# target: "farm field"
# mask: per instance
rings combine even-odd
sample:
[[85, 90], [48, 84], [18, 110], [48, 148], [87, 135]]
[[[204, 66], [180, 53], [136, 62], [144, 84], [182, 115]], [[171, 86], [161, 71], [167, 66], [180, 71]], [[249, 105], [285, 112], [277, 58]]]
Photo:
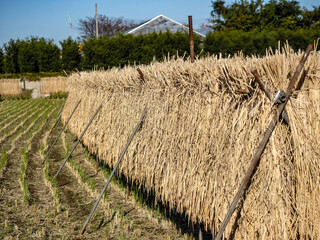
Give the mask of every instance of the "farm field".
[[[113, 181], [109, 186], [104, 198], [100, 203], [97, 210], [84, 235], [80, 236], [79, 233], [91, 209], [110, 174], [110, 170], [98, 164], [95, 159], [83, 145], [78, 146], [57, 179], [53, 178], [60, 165], [77, 139], [69, 132], [63, 132], [52, 152], [43, 164], [43, 160], [47, 149], [53, 141], [47, 142], [52, 128], [60, 111], [65, 99], [29, 99], [27, 100], [7, 100], [0, 102], [0, 222], [0, 239], [31, 239], [35, 238], [48, 239], [191, 239], [192, 235], [178, 228], [162, 214], [159, 206], [155, 206], [153, 210], [146, 207], [138, 191], [132, 191], [128, 199], [125, 186], [118, 180]], [[62, 127], [60, 123], [52, 139], [56, 138]]]

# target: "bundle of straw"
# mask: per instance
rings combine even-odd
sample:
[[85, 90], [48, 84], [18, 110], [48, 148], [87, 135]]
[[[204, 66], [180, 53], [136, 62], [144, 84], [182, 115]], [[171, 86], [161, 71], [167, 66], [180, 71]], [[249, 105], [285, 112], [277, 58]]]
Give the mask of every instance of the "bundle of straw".
[[[128, 179], [142, 186], [173, 210], [184, 214], [194, 223], [201, 222], [214, 233], [217, 232], [255, 152], [273, 115], [272, 105], [266, 96], [255, 83], [250, 69], [256, 68], [265, 83], [273, 90], [285, 89], [301, 58], [302, 52], [295, 53], [287, 46], [274, 52], [268, 51], [264, 58], [254, 57], [248, 58], [238, 55], [224, 59], [214, 56], [198, 60], [192, 64], [181, 59], [152, 64], [148, 66], [139, 66], [144, 75], [143, 81], [135, 67], [105, 71], [83, 72], [81, 76], [71, 75], [69, 83], [69, 95], [63, 115], [64, 122], [80, 98], [83, 100], [68, 126], [73, 133], [79, 137], [101, 100], [106, 99], [100, 112], [84, 136], [83, 143], [111, 167], [113, 167], [144, 108], [149, 108], [142, 128], [133, 141], [120, 168], [120, 172], [126, 175]], [[307, 72], [304, 85], [289, 102], [286, 108], [290, 121], [289, 125], [278, 124], [266, 148], [250, 185], [225, 231], [226, 238], [245, 239], [263, 238], [269, 239], [309, 238], [316, 239], [320, 234], [320, 113], [319, 108], [320, 70], [320, 52], [312, 52], [305, 66]]]
[[43, 94], [48, 94], [63, 93], [67, 93], [68, 91], [67, 78], [65, 77], [61, 77], [61, 76], [59, 77], [51, 77], [41, 78], [40, 81], [40, 93]]
[[20, 81], [20, 79], [0, 79], [0, 95], [20, 95], [22, 92]]

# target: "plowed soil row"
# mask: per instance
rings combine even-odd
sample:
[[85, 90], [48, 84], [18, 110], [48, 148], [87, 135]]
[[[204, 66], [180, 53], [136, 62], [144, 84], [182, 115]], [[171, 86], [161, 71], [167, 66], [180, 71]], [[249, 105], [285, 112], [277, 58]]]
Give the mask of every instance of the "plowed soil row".
[[[98, 172], [95, 165], [91, 160], [81, 143], [76, 149], [71, 158], [56, 179], [56, 185], [59, 193], [60, 203], [56, 206], [52, 192], [45, 184], [43, 157], [41, 150], [55, 122], [55, 118], [64, 101], [50, 99], [46, 108], [41, 110], [33, 109], [30, 115], [36, 111], [40, 111], [39, 117], [32, 123], [23, 127], [24, 132], [7, 137], [4, 142], [0, 145], [0, 149], [4, 148], [11, 149], [6, 166], [2, 173], [0, 180], [0, 239], [31, 239], [35, 238], [48, 239], [185, 239], [191, 237], [181, 234], [179, 230], [173, 227], [170, 221], [164, 220], [162, 215], [136, 203], [133, 197], [126, 199], [126, 191], [113, 182], [108, 188], [105, 199], [101, 201], [84, 235], [80, 236], [79, 232], [106, 181], [105, 171], [100, 167]], [[76, 138], [67, 132], [62, 135], [48, 158], [50, 177], [54, 176], [67, 154], [67, 145], [69, 150], [75, 142]], [[23, 203], [23, 191], [19, 183], [21, 160], [21, 148], [26, 148], [28, 160], [26, 179], [29, 191], [29, 203]], [[54, 140], [62, 128], [61, 123], [53, 137]], [[17, 106], [16, 102], [12, 101], [13, 106]]]

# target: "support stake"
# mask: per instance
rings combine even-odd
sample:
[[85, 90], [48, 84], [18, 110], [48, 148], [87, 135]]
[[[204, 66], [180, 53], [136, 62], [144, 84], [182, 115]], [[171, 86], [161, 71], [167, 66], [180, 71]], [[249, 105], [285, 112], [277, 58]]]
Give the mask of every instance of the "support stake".
[[67, 78], [68, 77], [69, 77], [65, 70], [63, 68], [63, 71]]
[[[48, 142], [48, 144], [51, 140], [61, 120], [61, 116], [66, 103], [66, 99], [59, 113], [56, 121], [50, 132], [50, 136]], [[52, 132], [53, 127], [54, 129]]]
[[255, 168], [259, 162], [259, 160], [266, 146], [273, 131], [279, 120], [279, 118], [285, 107], [288, 101], [293, 90], [294, 84], [295, 84], [302, 69], [312, 49], [311, 43], [307, 48], [298, 66], [294, 75], [289, 83], [286, 93], [287, 96], [284, 102], [277, 107], [276, 112], [274, 117], [271, 121], [267, 129], [264, 137], [258, 148], [257, 152], [255, 154], [245, 175], [235, 196], [227, 213], [221, 225], [215, 240], [220, 240], [222, 237], [225, 229], [235, 209], [237, 204], [248, 184], [250, 180]]
[[147, 109], [145, 109], [141, 116], [139, 121], [134, 130], [123, 151], [122, 151], [121, 155], [118, 160], [104, 187], [98, 198], [89, 215], [80, 233], [81, 236], [85, 231], [86, 227], [90, 220], [97, 207], [107, 188], [116, 170], [125, 154], [128, 148], [136, 133], [139, 129], [147, 112]]
[[67, 125], [69, 121], [73, 115], [81, 101], [80, 99], [79, 101], [72, 112], [67, 120], [67, 121], [61, 130], [53, 143], [49, 149], [43, 161], [43, 163], [44, 163], [46, 159], [49, 155], [54, 145], [55, 145], [59, 138], [62, 133]]
[[83, 136], [89, 127], [95, 117], [101, 108], [103, 103], [103, 100], [98, 107], [96, 111], [92, 117], [84, 130], [81, 135], [78, 139], [77, 141], [70, 152], [67, 157], [62, 164], [56, 174], [55, 177], [56, 178], [61, 171], [67, 161], [70, 157], [73, 152]]

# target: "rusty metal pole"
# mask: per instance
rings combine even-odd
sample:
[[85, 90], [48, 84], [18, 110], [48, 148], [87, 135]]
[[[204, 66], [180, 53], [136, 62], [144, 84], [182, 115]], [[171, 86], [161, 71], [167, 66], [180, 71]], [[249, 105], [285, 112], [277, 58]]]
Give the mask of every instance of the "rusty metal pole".
[[248, 184], [253, 173], [255, 168], [259, 162], [259, 160], [264, 150], [275, 127], [278, 122], [279, 118], [287, 103], [293, 90], [294, 84], [295, 84], [302, 69], [312, 49], [311, 43], [307, 48], [298, 66], [294, 75], [289, 83], [289, 85], [286, 91], [286, 98], [284, 102], [277, 107], [276, 112], [274, 117], [270, 123], [267, 129], [264, 137], [258, 148], [257, 152], [255, 154], [245, 175], [235, 196], [227, 213], [221, 225], [215, 240], [220, 240], [222, 237], [225, 229], [235, 209], [237, 204]]
[[190, 47], [190, 57], [192, 64], [194, 61], [194, 46], [193, 33], [193, 29], [192, 16], [188, 16], [189, 30]]
[[86, 222], [85, 222], [81, 231], [80, 234], [81, 235], [85, 232], [87, 224], [88, 224], [99, 203], [105, 192], [116, 170], [125, 154], [137, 131], [138, 131], [140, 127], [147, 112], [147, 109], [145, 109], [141, 116], [139, 121], [129, 139], [117, 162], [104, 187], [100, 194], [91, 211], [88, 217], [87, 218]]

